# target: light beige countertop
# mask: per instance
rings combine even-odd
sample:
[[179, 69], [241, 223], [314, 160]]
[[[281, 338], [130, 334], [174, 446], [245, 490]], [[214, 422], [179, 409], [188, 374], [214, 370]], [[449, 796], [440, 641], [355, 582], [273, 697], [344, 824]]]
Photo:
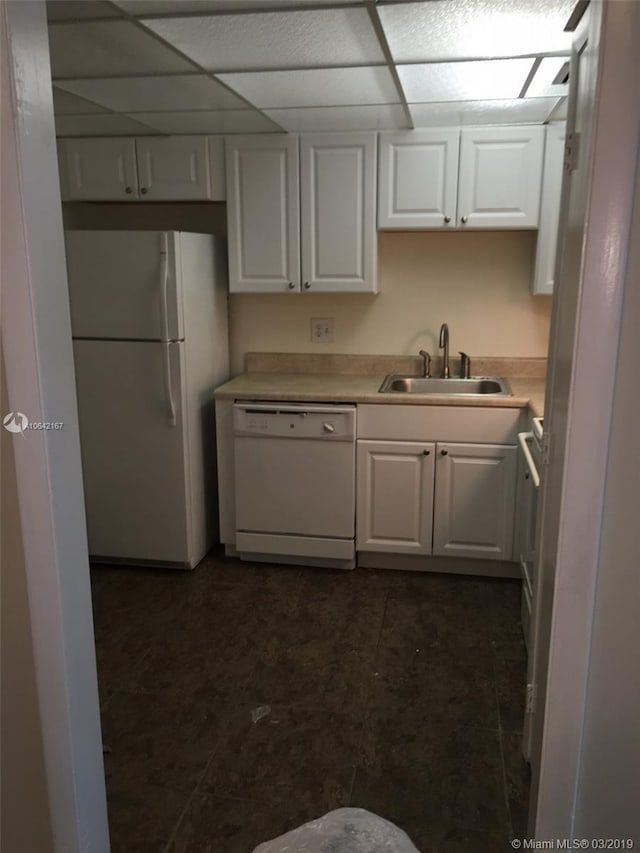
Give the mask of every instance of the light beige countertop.
[[[410, 357], [331, 356], [271, 354], [247, 354], [248, 372], [241, 374], [215, 390], [216, 399], [352, 403], [518, 408], [530, 407], [534, 415], [543, 416], [545, 379], [539, 363], [544, 359], [482, 359], [472, 360], [472, 375], [490, 375], [505, 378], [511, 387], [512, 396], [411, 394], [395, 393], [378, 393], [387, 373], [400, 373], [420, 375], [421, 360]], [[432, 375], [438, 375], [436, 362]], [[452, 376], [455, 364], [452, 359]], [[526, 374], [518, 377], [517, 372]]]

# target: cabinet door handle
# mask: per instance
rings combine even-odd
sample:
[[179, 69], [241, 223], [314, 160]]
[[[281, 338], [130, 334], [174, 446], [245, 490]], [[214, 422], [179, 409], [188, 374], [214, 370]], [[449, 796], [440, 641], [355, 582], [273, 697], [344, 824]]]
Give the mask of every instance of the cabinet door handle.
[[288, 281], [288, 289], [291, 290], [295, 289], [295, 285], [294, 282], [290, 281], [289, 283]]
[[430, 450], [423, 450], [423, 455], [425, 456], [429, 456], [431, 452]]
[[440, 451], [442, 456], [447, 456], [448, 454], [448, 450], [443, 449]]
[[141, 190], [141, 194], [147, 194], [148, 191], [146, 187], [142, 187]]
[[126, 186], [125, 189], [126, 194], [132, 194], [133, 191], [131, 186]]
[[308, 290], [311, 289], [311, 283], [307, 281], [307, 282], [304, 283], [304, 288]]
[[461, 222], [462, 224], [466, 224], [468, 220], [468, 217], [466, 216], [462, 216], [461, 218]]
[[451, 221], [451, 217], [449, 216], [444, 216], [444, 220], [445, 224], [449, 224]]

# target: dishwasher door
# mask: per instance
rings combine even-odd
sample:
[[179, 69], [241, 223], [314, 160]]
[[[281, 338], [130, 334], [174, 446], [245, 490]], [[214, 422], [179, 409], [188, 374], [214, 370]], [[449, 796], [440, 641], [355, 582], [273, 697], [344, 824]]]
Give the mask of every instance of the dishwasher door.
[[348, 559], [354, 554], [355, 507], [355, 407], [339, 406], [300, 406], [288, 404], [236, 404], [234, 408], [236, 504], [236, 546], [239, 551], [255, 551], [295, 556], [333, 557]]

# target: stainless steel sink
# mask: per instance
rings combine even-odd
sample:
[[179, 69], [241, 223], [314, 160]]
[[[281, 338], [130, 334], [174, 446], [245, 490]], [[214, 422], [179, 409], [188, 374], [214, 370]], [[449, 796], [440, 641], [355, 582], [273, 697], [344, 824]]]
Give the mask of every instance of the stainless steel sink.
[[466, 379], [456, 378], [428, 378], [400, 375], [388, 375], [379, 389], [380, 393], [430, 394], [453, 395], [480, 395], [511, 396], [512, 392], [508, 384], [504, 379], [495, 377], [479, 377]]

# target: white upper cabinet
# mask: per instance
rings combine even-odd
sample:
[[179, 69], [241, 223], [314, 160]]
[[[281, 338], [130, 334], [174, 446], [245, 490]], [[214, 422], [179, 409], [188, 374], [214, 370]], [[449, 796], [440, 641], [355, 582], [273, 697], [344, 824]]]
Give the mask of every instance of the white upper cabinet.
[[250, 135], [228, 138], [226, 149], [227, 207], [230, 291], [274, 293], [291, 292], [375, 292], [377, 244], [375, 226], [376, 187], [376, 133], [349, 133], [300, 136], [300, 160], [298, 151], [299, 137], [293, 134]]
[[62, 195], [63, 199], [88, 200], [128, 201], [138, 199], [138, 184], [135, 142], [133, 138], [112, 138], [64, 139], [59, 141], [58, 148]]
[[544, 126], [526, 126], [504, 127], [462, 128], [461, 135], [458, 205], [459, 226], [470, 228], [538, 228], [543, 158]]
[[215, 137], [197, 136], [183, 136], [161, 137], [148, 136], [132, 138], [105, 138], [61, 139], [58, 144], [62, 194], [63, 200], [122, 201], [142, 200], [167, 201], [194, 200], [221, 200], [225, 199], [223, 172], [224, 154], [221, 143]]
[[300, 291], [299, 240], [299, 193], [298, 136], [277, 134], [228, 137], [226, 144], [227, 205], [229, 263], [229, 292], [253, 292], [272, 293], [295, 292]]
[[375, 292], [377, 275], [376, 256], [376, 133], [345, 133], [332, 134], [303, 135], [300, 141], [302, 285], [304, 291], [319, 292]]
[[534, 295], [543, 294], [549, 295], [553, 292], [560, 207], [564, 153], [566, 134], [566, 124], [548, 125], [546, 135], [540, 218], [534, 272], [532, 283], [532, 291]]
[[206, 136], [176, 136], [140, 138], [136, 140], [140, 196], [151, 200], [207, 199], [210, 193], [209, 161]]
[[459, 147], [459, 129], [440, 129], [380, 133], [378, 207], [378, 228], [411, 229], [455, 227], [456, 218]]

